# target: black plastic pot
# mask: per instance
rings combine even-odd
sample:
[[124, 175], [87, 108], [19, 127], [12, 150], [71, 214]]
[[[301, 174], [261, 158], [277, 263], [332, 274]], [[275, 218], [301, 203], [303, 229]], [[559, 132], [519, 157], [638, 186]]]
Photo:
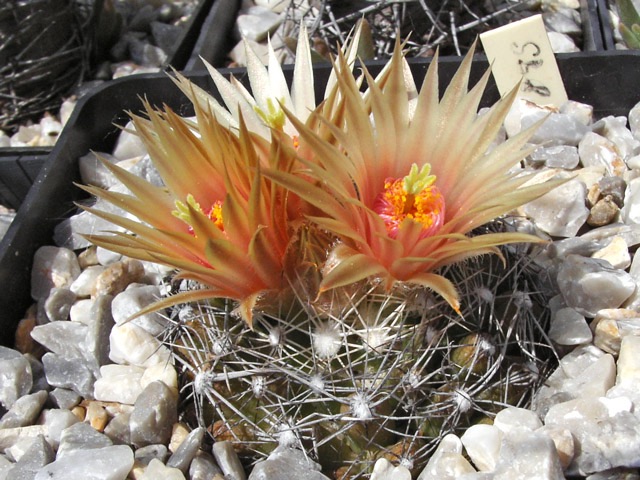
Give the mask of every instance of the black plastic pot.
[[[202, 0], [191, 17], [168, 63], [177, 70], [191, 70], [202, 67], [200, 55], [216, 67], [222, 65], [230, 48], [229, 41], [236, 16], [240, 6], [240, 0]], [[19, 147], [17, 148], [0, 148], [0, 204], [11, 208], [18, 209], [52, 150], [52, 147]]]
[[[82, 191], [71, 184], [80, 180], [77, 159], [92, 149], [98, 151], [111, 151], [119, 131], [113, 124], [123, 125], [127, 121], [126, 110], [137, 111], [141, 109], [140, 96], [145, 96], [151, 103], [159, 106], [165, 104], [183, 114], [191, 114], [190, 104], [168, 77], [164, 73], [126, 77], [105, 85], [80, 101], [51, 154], [49, 160], [41, 171], [0, 245], [0, 320], [2, 327], [0, 344], [12, 346], [16, 325], [32, 302], [30, 295], [30, 273], [33, 254], [41, 246], [51, 243], [53, 228], [62, 219], [76, 211], [73, 202], [82, 198]], [[640, 100], [640, 91], [635, 80], [640, 76], [640, 55], [626, 52], [604, 52], [586, 56], [579, 54], [559, 55], [559, 64], [570, 99], [594, 105], [595, 116], [614, 115], [626, 115], [631, 107]], [[441, 89], [449, 80], [461, 61], [456, 58], [443, 58], [440, 62]], [[209, 91], [214, 91], [213, 83], [205, 72], [198, 72], [187, 75], [192, 81]], [[315, 73], [318, 90], [322, 92], [329, 73], [328, 65], [317, 66]], [[418, 59], [410, 63], [417, 80], [423, 78], [429, 59]], [[487, 66], [486, 58], [477, 58], [474, 63], [472, 81], [477, 80]], [[495, 87], [492, 83], [487, 90], [484, 102], [493, 102], [499, 98]], [[233, 73], [246, 84], [245, 70], [223, 70], [226, 75]], [[381, 67], [381, 63], [371, 64], [371, 70], [375, 72]], [[287, 69], [286, 74], [291, 78], [292, 70]]]

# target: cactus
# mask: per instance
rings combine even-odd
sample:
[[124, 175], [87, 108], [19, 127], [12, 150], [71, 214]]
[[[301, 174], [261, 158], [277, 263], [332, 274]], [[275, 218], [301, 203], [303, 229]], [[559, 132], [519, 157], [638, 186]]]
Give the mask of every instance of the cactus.
[[617, 0], [617, 5], [619, 13], [619, 31], [627, 47], [634, 49], [640, 49], [640, 15], [631, 0]]
[[547, 321], [541, 271], [525, 248], [504, 245], [543, 242], [539, 237], [509, 228], [500, 218], [566, 180], [526, 183], [535, 174], [517, 169], [535, 125], [492, 149], [492, 144], [517, 93], [516, 88], [482, 115], [475, 114], [490, 72], [468, 90], [473, 52], [466, 57], [440, 99], [437, 60], [430, 65], [419, 93], [405, 62], [399, 41], [389, 62], [375, 79], [365, 67], [362, 79], [351, 70], [355, 47], [339, 52], [322, 101], [316, 108], [307, 41], [301, 41], [291, 94], [277, 63], [266, 69], [253, 56], [248, 69], [255, 99], [236, 80], [228, 81], [211, 68], [213, 80], [225, 99], [226, 108], [177, 73], [175, 81], [195, 105], [196, 122], [146, 104], [146, 117], [133, 115], [133, 123], [166, 185], [155, 186], [114, 165], [106, 165], [131, 192], [125, 194], [86, 186], [85, 190], [127, 211], [131, 217], [85, 208], [127, 231], [87, 236], [93, 243], [142, 260], [160, 262], [177, 269], [175, 293], [138, 313], [170, 306], [174, 322], [166, 337], [184, 371], [185, 389], [195, 419], [217, 439], [232, 440], [249, 462], [281, 445], [297, 446], [310, 453], [333, 478], [366, 478], [376, 460], [383, 457], [418, 471], [443, 435], [485, 420], [506, 404], [522, 405], [542, 377], [551, 352], [541, 340]]
[[421, 287], [399, 287], [388, 293], [375, 282], [365, 282], [316, 298], [298, 290], [294, 299], [282, 302], [277, 311], [256, 314], [253, 330], [231, 318], [232, 304], [222, 301], [177, 309], [170, 339], [182, 367], [199, 424], [207, 428], [216, 440], [232, 440], [248, 462], [262, 457], [281, 444], [304, 448], [332, 478], [367, 478], [376, 460], [382, 457], [418, 472], [440, 439], [447, 433], [460, 432], [474, 423], [483, 422], [506, 405], [524, 406], [553, 361], [552, 351], [543, 340], [548, 317], [544, 272], [523, 249], [503, 248], [504, 264], [495, 257], [477, 257], [446, 268], [444, 274], [460, 290], [461, 314], [454, 313], [446, 302]]

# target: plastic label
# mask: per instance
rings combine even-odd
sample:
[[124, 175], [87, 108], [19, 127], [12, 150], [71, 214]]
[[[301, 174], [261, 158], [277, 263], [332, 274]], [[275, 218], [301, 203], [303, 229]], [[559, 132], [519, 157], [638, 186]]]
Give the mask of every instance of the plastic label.
[[517, 83], [521, 81], [519, 97], [529, 100], [539, 105], [549, 105], [560, 106], [568, 100], [567, 94], [544, 25], [541, 15], [536, 15], [481, 34], [480, 38], [488, 59], [492, 67], [492, 72], [500, 94], [505, 96]]

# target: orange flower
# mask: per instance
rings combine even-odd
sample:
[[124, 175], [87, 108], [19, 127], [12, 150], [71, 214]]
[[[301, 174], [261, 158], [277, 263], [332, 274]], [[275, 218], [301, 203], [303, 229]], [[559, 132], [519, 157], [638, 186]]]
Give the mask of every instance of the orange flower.
[[130, 216], [119, 216], [89, 208], [92, 213], [126, 229], [130, 233], [116, 233], [112, 235], [86, 235], [95, 244], [121, 253], [130, 257], [164, 264], [177, 269], [180, 277], [198, 281], [203, 287], [173, 296], [154, 304], [150, 309], [156, 309], [179, 303], [215, 297], [225, 297], [240, 301], [239, 314], [251, 326], [253, 305], [260, 296], [283, 288], [286, 253], [291, 241], [285, 191], [262, 175], [262, 169], [268, 167], [284, 172], [289, 171], [295, 159], [293, 155], [248, 131], [241, 118], [237, 133], [220, 124], [210, 110], [204, 110], [194, 103], [197, 120], [195, 124], [177, 115], [168, 108], [163, 112], [154, 110], [145, 102], [148, 119], [133, 115], [133, 122], [165, 184], [163, 188], [155, 186], [108, 162], [104, 163], [132, 193], [126, 194], [85, 186], [85, 190], [124, 209]]
[[[431, 63], [419, 94], [412, 100], [413, 80], [407, 77], [406, 64], [398, 44], [382, 75], [375, 79], [364, 69], [368, 88], [363, 96], [359, 83], [345, 66], [344, 57], [338, 59], [337, 85], [343, 102], [342, 109], [331, 117], [318, 109], [305, 125], [289, 113], [289, 117], [307, 148], [301, 161], [306, 168], [297, 174], [272, 170], [264, 174], [320, 210], [321, 214], [308, 218], [320, 227], [336, 235], [342, 241], [331, 251], [320, 288], [321, 292], [369, 278], [380, 278], [389, 289], [397, 282], [429, 287], [441, 295], [457, 310], [459, 301], [452, 282], [433, 272], [441, 267], [479, 254], [498, 253], [497, 246], [515, 242], [538, 242], [540, 238], [520, 233], [495, 233], [473, 236], [466, 235], [476, 228], [547, 192], [560, 182], [555, 180], [532, 186], [523, 186], [531, 176], [513, 169], [529, 151], [524, 145], [537, 125], [493, 149], [492, 144], [517, 93], [516, 89], [481, 116], [476, 113], [489, 75], [489, 70], [472, 90], [467, 90], [473, 50], [466, 57], [440, 101], [438, 89], [437, 56]], [[323, 124], [331, 130], [332, 138], [327, 140], [307, 126], [314, 122]]]

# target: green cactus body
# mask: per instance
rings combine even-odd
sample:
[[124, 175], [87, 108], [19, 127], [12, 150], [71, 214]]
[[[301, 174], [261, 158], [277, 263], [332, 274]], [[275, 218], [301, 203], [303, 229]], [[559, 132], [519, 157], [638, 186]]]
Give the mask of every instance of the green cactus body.
[[368, 478], [376, 459], [384, 458], [418, 472], [442, 436], [451, 432], [461, 433], [473, 423], [484, 422], [507, 404], [524, 405], [533, 389], [540, 383], [554, 355], [540, 340], [548, 323], [547, 298], [541, 293], [542, 271], [532, 260], [528, 252], [504, 248], [505, 265], [497, 258], [481, 257], [447, 268], [446, 275], [461, 292], [462, 315], [455, 314], [445, 302], [424, 289], [397, 288], [387, 294], [380, 285], [360, 284], [319, 297], [300, 293], [279, 303], [276, 314], [273, 309], [256, 316], [253, 331], [232, 317], [232, 305], [218, 301], [192, 309], [190, 319], [177, 322], [171, 342], [183, 368], [187, 391], [191, 392], [198, 423], [208, 428], [214, 438], [233, 441], [249, 463], [264, 456], [280, 444], [301, 446], [334, 478]]
[[640, 49], [640, 15], [633, 4], [632, 0], [617, 0], [616, 4], [618, 8], [620, 21], [619, 26], [620, 33], [627, 47], [634, 49]]

